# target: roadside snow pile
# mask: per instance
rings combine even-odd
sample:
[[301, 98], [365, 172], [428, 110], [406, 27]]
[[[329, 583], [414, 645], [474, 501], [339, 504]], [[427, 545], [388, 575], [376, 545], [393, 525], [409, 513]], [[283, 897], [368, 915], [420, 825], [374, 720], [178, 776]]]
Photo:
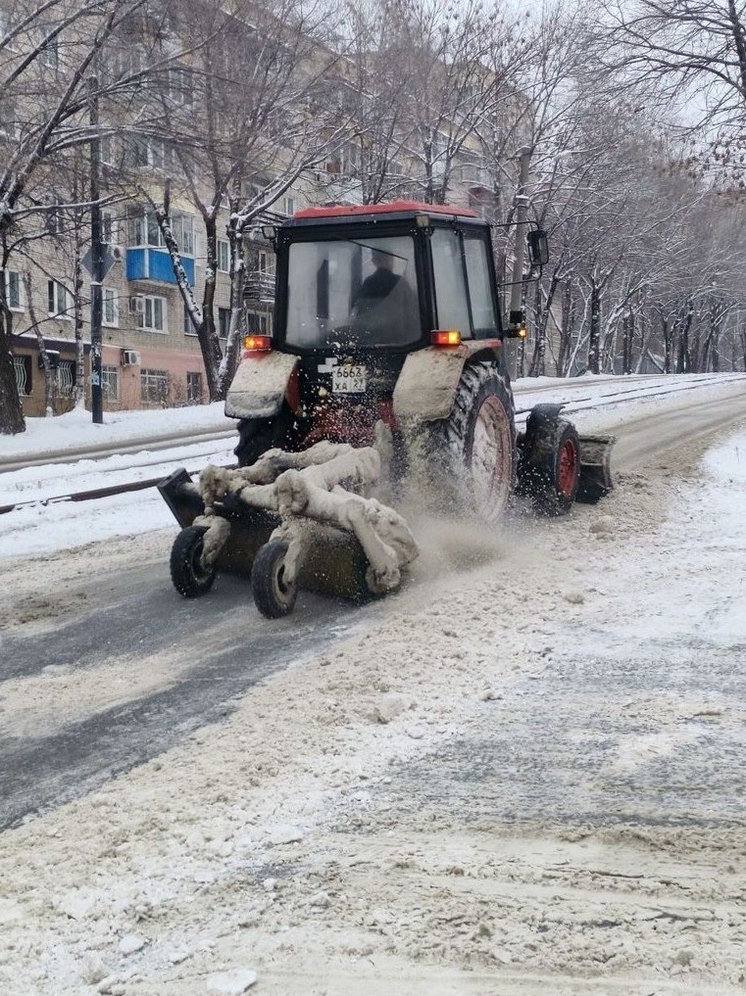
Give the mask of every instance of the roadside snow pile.
[[90, 411], [77, 410], [52, 418], [26, 418], [26, 432], [11, 436], [0, 435], [0, 461], [26, 457], [60, 456], [66, 452], [114, 444], [126, 444], [134, 440], [162, 437], [190, 430], [203, 432], [235, 429], [235, 420], [226, 418], [221, 401], [209, 405], [159, 409], [155, 411], [133, 411], [105, 412], [103, 424], [93, 424]]

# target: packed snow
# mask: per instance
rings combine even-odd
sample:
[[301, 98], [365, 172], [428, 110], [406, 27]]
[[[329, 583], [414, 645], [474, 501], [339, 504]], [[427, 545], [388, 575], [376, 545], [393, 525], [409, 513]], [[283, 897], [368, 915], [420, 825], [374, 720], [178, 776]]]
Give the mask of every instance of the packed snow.
[[[666, 423], [671, 397], [625, 405], [617, 490], [596, 507], [579, 507], [559, 523], [514, 519], [489, 540], [476, 528], [411, 521], [424, 550], [404, 591], [358, 612], [358, 624], [311, 655], [289, 646], [289, 664], [254, 687], [222, 722], [206, 726], [158, 757], [0, 836], [0, 989], [30, 996], [100, 994], [175, 996], [248, 991], [267, 996], [548, 996], [648, 993], [732, 996], [746, 985], [744, 706], [746, 667], [746, 422], [697, 434], [697, 403], [688, 422]], [[8, 745], [41, 730], [76, 731], [83, 716], [99, 714], [131, 697], [178, 684], [194, 665], [194, 647], [180, 647], [177, 631], [164, 652], [145, 646], [90, 670], [19, 675], [0, 683], [0, 717]], [[3, 564], [9, 633], [31, 640], [64, 620], [77, 594], [84, 611], [108, 572], [125, 575], [141, 554], [121, 541], [35, 558], [31, 528]], [[245, 608], [227, 633], [240, 657], [241, 635], [254, 626], [278, 626], [278, 641], [292, 642], [293, 627], [261, 620]], [[576, 419], [586, 429], [606, 429], [621, 419], [619, 407], [598, 407]], [[33, 592], [65, 594], [25, 621], [10, 616]], [[701, 407], [739, 398], [733, 383], [696, 393]], [[89, 541], [88, 527], [72, 521], [57, 549]], [[651, 410], [661, 415], [670, 447], [657, 454]], [[142, 531], [141, 492], [131, 496], [129, 532]], [[167, 533], [158, 533], [145, 563], [155, 563], [167, 547]], [[531, 385], [536, 402], [554, 398]], [[21, 495], [8, 483], [3, 500]], [[74, 510], [87, 519], [88, 502]]]

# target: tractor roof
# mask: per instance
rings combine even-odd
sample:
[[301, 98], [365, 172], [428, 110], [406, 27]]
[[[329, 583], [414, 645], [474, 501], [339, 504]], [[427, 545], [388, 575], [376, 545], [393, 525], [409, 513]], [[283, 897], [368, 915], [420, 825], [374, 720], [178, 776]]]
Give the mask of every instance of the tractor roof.
[[341, 205], [305, 208], [293, 214], [293, 220], [306, 221], [319, 221], [348, 218], [352, 221], [357, 220], [364, 216], [394, 216], [398, 218], [423, 214], [433, 214], [477, 219], [477, 214], [468, 208], [429, 204], [403, 200], [384, 204], [358, 205]]

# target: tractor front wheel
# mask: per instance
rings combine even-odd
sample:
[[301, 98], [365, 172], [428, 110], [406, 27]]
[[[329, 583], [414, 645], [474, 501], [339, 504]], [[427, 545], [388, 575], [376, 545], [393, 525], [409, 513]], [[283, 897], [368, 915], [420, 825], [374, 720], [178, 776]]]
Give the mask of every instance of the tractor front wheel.
[[257, 419], [251, 418], [239, 420], [238, 425], [239, 440], [234, 450], [239, 467], [251, 466], [268, 450], [274, 448], [286, 448], [287, 437], [293, 423], [293, 415], [285, 402], [279, 413], [274, 417]]
[[542, 515], [555, 517], [569, 513], [576, 497], [580, 478], [580, 447], [578, 434], [574, 426], [567, 420], [558, 418], [546, 422], [533, 440], [529, 450], [524, 456], [527, 466], [528, 491], [536, 511]]
[[263, 545], [259, 550], [254, 561], [251, 574], [251, 585], [256, 606], [265, 617], [273, 619], [288, 615], [292, 610], [296, 601], [297, 587], [295, 582], [288, 583], [284, 570], [284, 562], [288, 549], [287, 543], [275, 539]]

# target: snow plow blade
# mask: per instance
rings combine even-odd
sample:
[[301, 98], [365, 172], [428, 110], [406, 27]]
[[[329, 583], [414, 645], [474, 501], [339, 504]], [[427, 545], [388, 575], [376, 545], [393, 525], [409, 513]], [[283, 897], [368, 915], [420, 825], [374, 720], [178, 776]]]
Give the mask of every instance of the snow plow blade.
[[[319, 526], [313, 530], [309, 551], [299, 572], [298, 583], [302, 588], [332, 597], [339, 597], [354, 601], [368, 601], [371, 597], [365, 578], [368, 563], [361, 547], [354, 536], [330, 526]], [[248, 507], [237, 499], [231, 500], [227, 500], [216, 506], [216, 513], [229, 522], [230, 534], [218, 556], [215, 566], [218, 572], [250, 577], [258, 552], [269, 540], [280, 519], [274, 513]], [[158, 490], [182, 529], [187, 529], [206, 510], [198, 487], [185, 469], [181, 468], [159, 483]]]
[[597, 502], [612, 490], [613, 484], [610, 466], [611, 451], [615, 442], [615, 437], [611, 435], [579, 436], [580, 452], [580, 477], [576, 501], [593, 504]]

